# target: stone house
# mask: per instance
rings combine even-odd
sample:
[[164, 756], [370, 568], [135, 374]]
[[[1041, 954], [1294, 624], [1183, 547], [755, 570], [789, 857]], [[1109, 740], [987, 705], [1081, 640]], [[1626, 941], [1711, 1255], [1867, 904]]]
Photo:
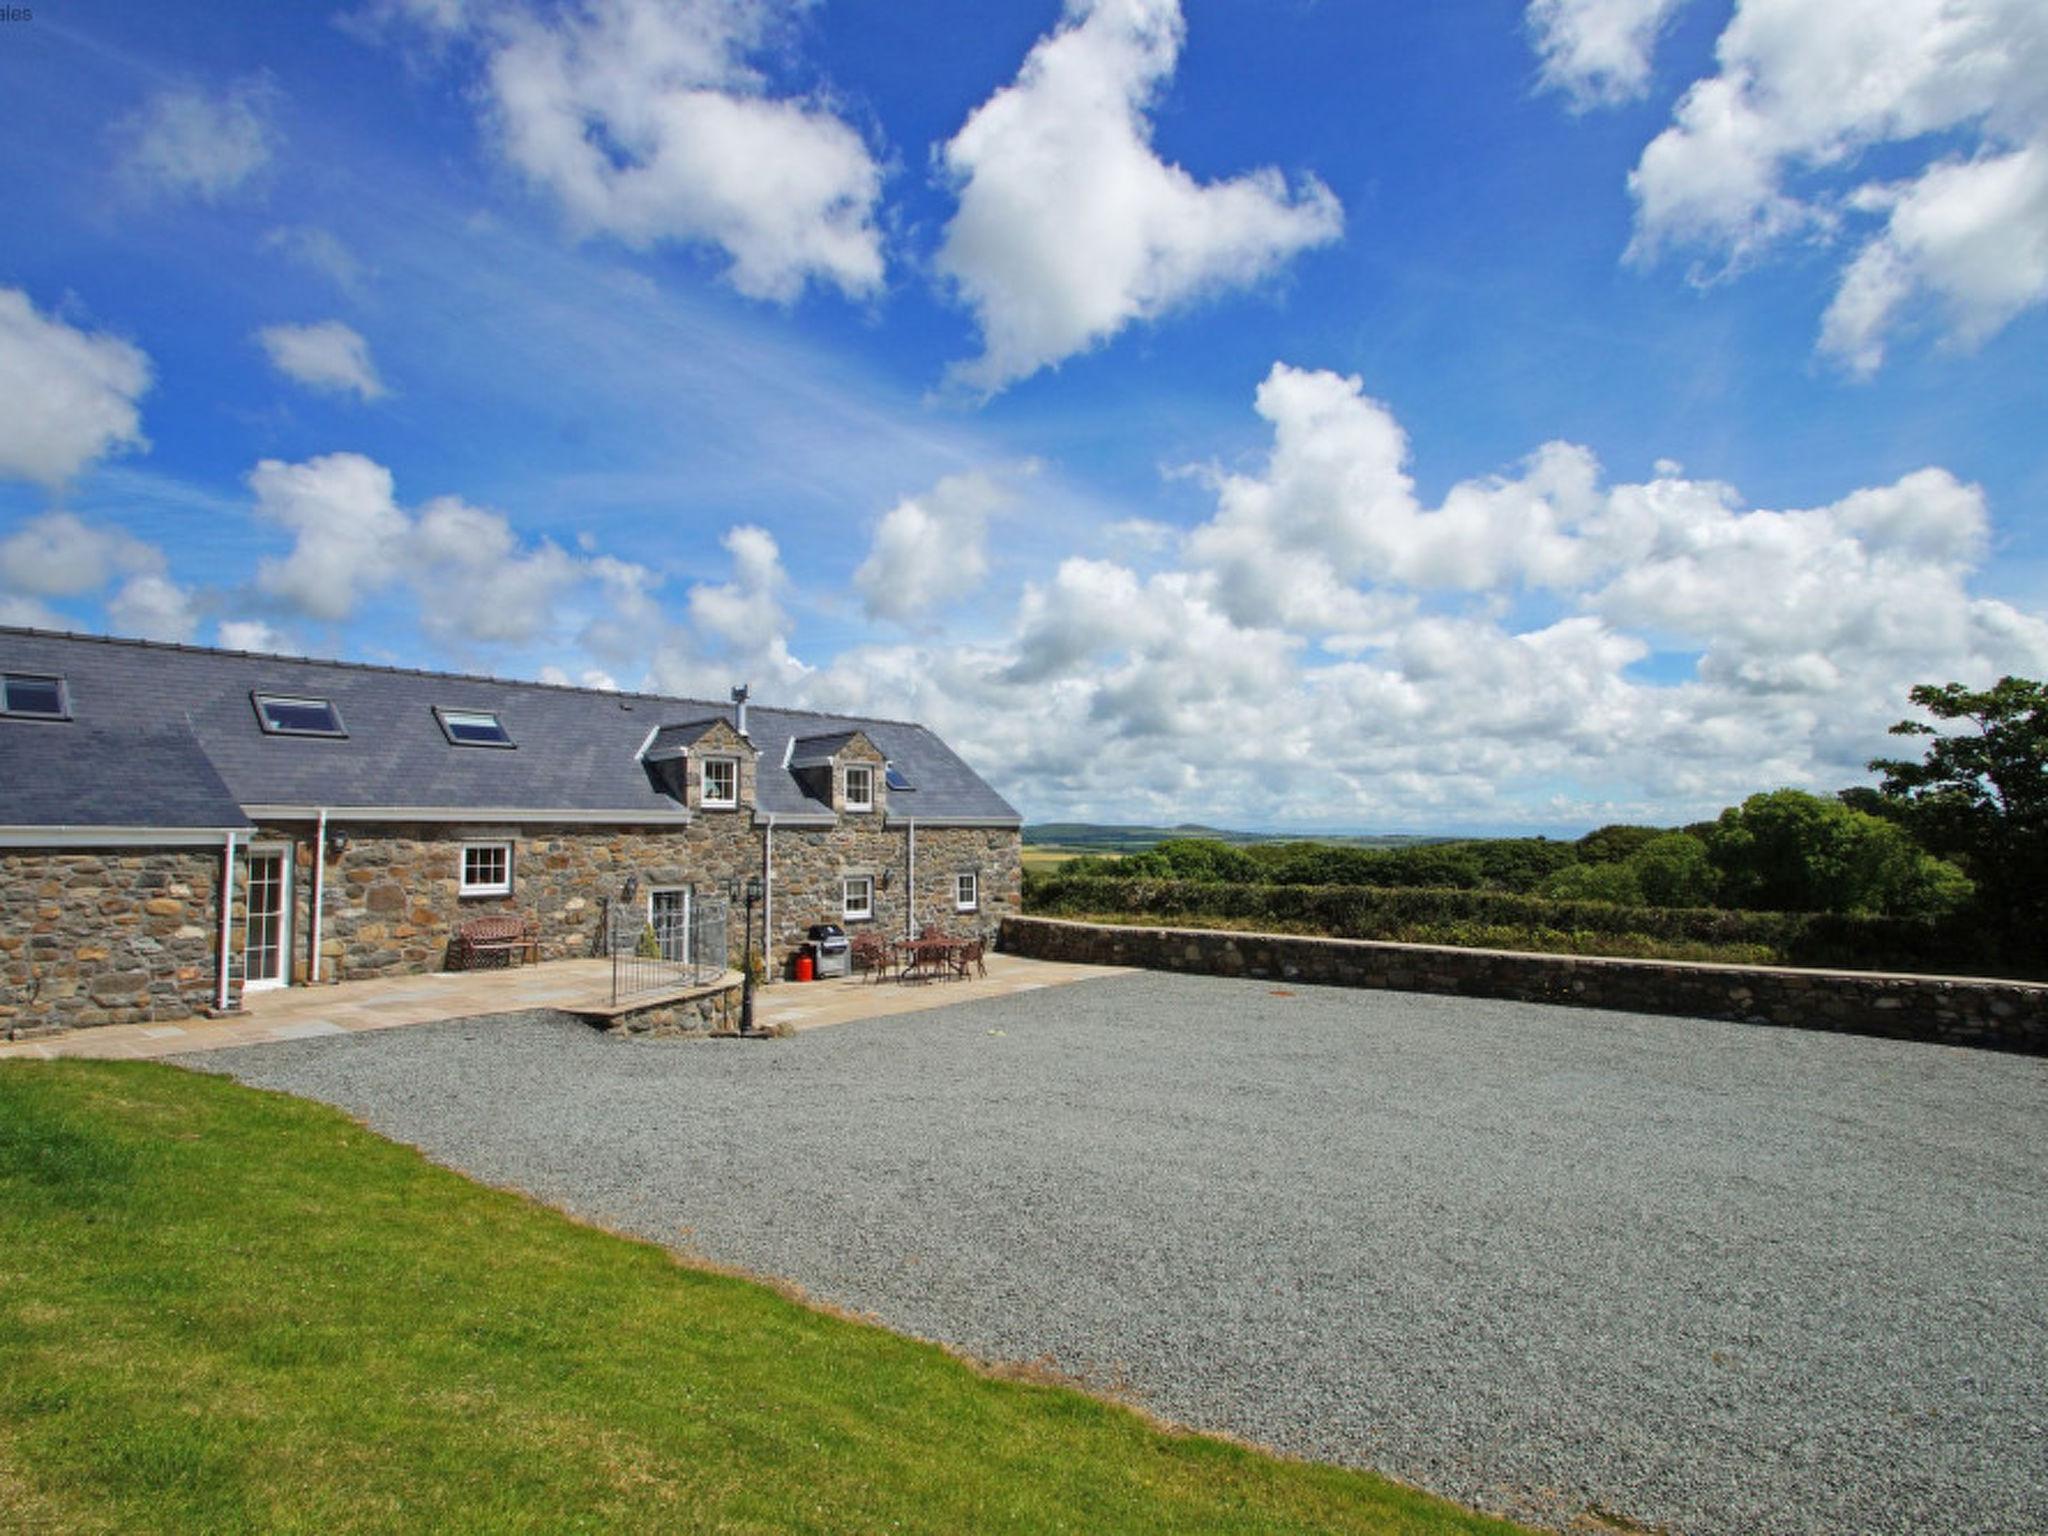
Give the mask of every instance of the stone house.
[[[482, 913], [513, 912], [538, 920], [542, 958], [600, 955], [612, 935], [714, 898], [736, 880], [762, 882], [753, 935], [773, 977], [784, 973], [814, 922], [901, 935], [934, 923], [954, 932], [990, 932], [1021, 903], [1020, 817], [938, 737], [922, 725], [449, 674], [0, 627], [0, 1036], [103, 1023], [166, 1020], [236, 1006], [245, 990], [444, 969], [461, 924]], [[728, 942], [742, 944], [737, 909]]]

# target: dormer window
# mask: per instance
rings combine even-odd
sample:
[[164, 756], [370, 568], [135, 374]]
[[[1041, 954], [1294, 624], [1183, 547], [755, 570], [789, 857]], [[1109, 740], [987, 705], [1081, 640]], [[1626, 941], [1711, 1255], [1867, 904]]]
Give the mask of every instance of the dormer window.
[[845, 809], [849, 811], [869, 811], [873, 809], [874, 797], [874, 770], [868, 765], [849, 765], [844, 772], [844, 793]]
[[739, 763], [736, 758], [705, 758], [702, 768], [702, 805], [708, 808], [737, 808], [738, 802]]
[[0, 715], [25, 719], [68, 720], [70, 716], [66, 685], [61, 677], [30, 674], [8, 673], [0, 676]]
[[253, 693], [252, 697], [262, 728], [266, 734], [339, 738], [346, 736], [338, 711], [331, 701], [327, 700]]
[[445, 735], [451, 744], [462, 746], [513, 748], [515, 744], [496, 712], [452, 709], [435, 706], [434, 713]]

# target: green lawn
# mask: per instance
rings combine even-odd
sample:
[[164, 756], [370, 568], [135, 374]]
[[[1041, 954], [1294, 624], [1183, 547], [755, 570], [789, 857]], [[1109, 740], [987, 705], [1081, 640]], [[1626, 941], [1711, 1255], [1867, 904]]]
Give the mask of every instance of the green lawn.
[[759, 1285], [682, 1266], [658, 1248], [609, 1235], [436, 1167], [328, 1109], [161, 1065], [56, 1062], [0, 1064], [0, 1529], [38, 1531], [687, 1530], [746, 1531], [1211, 1531], [1508, 1532], [1512, 1529], [1363, 1474], [1279, 1460], [1212, 1439], [1159, 1431], [1133, 1413], [1064, 1388], [990, 1379], [933, 1347], [807, 1309]]

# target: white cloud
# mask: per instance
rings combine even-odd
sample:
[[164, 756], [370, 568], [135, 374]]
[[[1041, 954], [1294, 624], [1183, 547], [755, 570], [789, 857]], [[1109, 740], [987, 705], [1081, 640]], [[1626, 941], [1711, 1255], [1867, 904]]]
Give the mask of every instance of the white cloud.
[[[1694, 83], [1677, 104], [1673, 122], [1646, 147], [1628, 183], [1637, 205], [1630, 257], [1646, 264], [1675, 249], [1699, 253], [1702, 279], [1737, 273], [1793, 236], [1855, 243], [1819, 335], [1822, 351], [1864, 375], [1880, 366], [1887, 336], [1918, 318], [1935, 322], [1959, 345], [1973, 345], [2048, 298], [2048, 9], [2032, 0], [1741, 0], [1716, 46], [1717, 73]], [[1876, 154], [1920, 167], [1904, 178], [1859, 181], [1857, 168]]]
[[280, 254], [299, 265], [324, 277], [347, 298], [360, 300], [368, 290], [370, 271], [350, 247], [330, 231], [316, 225], [282, 226], [269, 232], [260, 243], [264, 251]]
[[257, 566], [257, 588], [312, 619], [336, 623], [349, 617], [364, 597], [389, 584], [403, 571], [411, 521], [396, 503], [394, 481], [389, 469], [357, 453], [334, 453], [293, 465], [274, 459], [261, 460], [249, 477], [258, 515], [287, 529], [295, 536], [292, 549], [285, 557], [264, 557]]
[[546, 540], [524, 543], [502, 515], [450, 496], [430, 500], [414, 514], [397, 503], [391, 471], [358, 453], [336, 453], [295, 464], [265, 459], [249, 476], [258, 515], [293, 533], [291, 551], [259, 561], [256, 582], [259, 591], [317, 622], [347, 621], [370, 598], [403, 582], [415, 592], [426, 633], [460, 646], [521, 646], [556, 636], [564, 621], [563, 600], [576, 587], [648, 578], [625, 562], [581, 560]]
[[126, 449], [146, 449], [137, 402], [152, 382], [149, 359], [137, 347], [105, 332], [87, 332], [38, 313], [22, 289], [0, 289], [0, 401], [0, 475], [36, 481], [55, 488], [93, 460]]
[[1590, 511], [1597, 468], [1584, 449], [1548, 444], [1529, 459], [1518, 477], [1461, 482], [1435, 511], [1420, 507], [1407, 469], [1408, 439], [1387, 406], [1364, 395], [1360, 379], [1276, 365], [1257, 391], [1256, 410], [1274, 427], [1274, 449], [1260, 474], [1216, 474], [1218, 515], [1189, 536], [1188, 556], [1211, 574], [1222, 607], [1244, 622], [1282, 622], [1307, 631], [1375, 631], [1392, 617], [1385, 592], [1362, 589], [1360, 580], [1423, 589], [1479, 590], [1517, 582], [1553, 587], [1570, 583], [1582, 556], [1567, 532]]
[[1206, 185], [1155, 153], [1148, 112], [1175, 70], [1184, 31], [1178, 0], [1068, 0], [1060, 27], [1035, 45], [1015, 80], [978, 107], [942, 152], [943, 167], [958, 188], [958, 209], [946, 230], [936, 267], [974, 312], [982, 332], [984, 355], [953, 370], [960, 383], [990, 392], [1107, 340], [1133, 321], [1155, 319], [1210, 293], [1259, 282], [1299, 252], [1339, 238], [1344, 218], [1336, 198], [1311, 175], [1291, 189], [1278, 169], [1264, 169]]
[[107, 618], [113, 632], [154, 640], [189, 641], [197, 631], [199, 618], [191, 593], [161, 574], [146, 574], [130, 577], [106, 603]]
[[276, 135], [272, 120], [278, 91], [266, 75], [243, 80], [216, 97], [193, 88], [161, 91], [118, 126], [122, 173], [138, 188], [168, 196], [190, 196], [209, 203], [218, 202], [249, 181], [270, 162]]
[[549, 634], [556, 622], [555, 601], [582, 576], [579, 562], [548, 541], [524, 548], [502, 516], [449, 497], [430, 502], [421, 510], [411, 543], [414, 581], [422, 590], [427, 628], [464, 640], [488, 644], [523, 644]]
[[262, 328], [255, 334], [276, 370], [313, 390], [340, 393], [353, 392], [364, 401], [380, 398], [387, 392], [371, 360], [367, 342], [356, 330], [338, 320], [307, 324], [280, 324]]
[[0, 541], [0, 588], [19, 594], [67, 597], [98, 591], [118, 575], [161, 572], [165, 560], [160, 549], [117, 528], [95, 526], [67, 511], [52, 511], [33, 518]]
[[748, 682], [767, 693], [795, 688], [808, 670], [790, 651], [791, 622], [782, 600], [790, 582], [775, 538], [766, 530], [750, 524], [731, 528], [720, 541], [732, 561], [732, 575], [725, 583], [699, 582], [687, 591], [687, 625], [669, 627], [653, 658], [651, 672], [657, 687], [722, 699], [729, 685]]
[[801, 5], [770, 0], [576, 0], [545, 12], [522, 3], [469, 7], [446, 0], [411, 0], [377, 8], [376, 19], [404, 19], [423, 27], [442, 49], [463, 38], [483, 56], [485, 110], [491, 133], [510, 166], [557, 202], [574, 230], [583, 235], [608, 235], [638, 249], [668, 242], [721, 250], [731, 285], [749, 296], [789, 303], [815, 281], [860, 298], [878, 291], [885, 276], [881, 234], [875, 219], [883, 172], [862, 136], [825, 97], [778, 95], [754, 60], [772, 51]]
[[220, 620], [216, 626], [215, 644], [223, 648], [265, 654], [298, 655], [307, 654], [303, 645], [292, 635], [261, 620]]
[[[1033, 814], [1395, 829], [1694, 818], [1758, 789], [1791, 782], [1828, 790], [1859, 779], [1914, 684], [2048, 669], [2048, 621], [1972, 590], [1990, 545], [1984, 493], [1935, 467], [1807, 509], [1750, 508], [1729, 485], [1687, 478], [1668, 460], [1644, 483], [1609, 484], [1585, 448], [1544, 444], [1509, 474], [1469, 477], [1431, 508], [1416, 501], [1399, 421], [1354, 378], [1278, 366], [1261, 386], [1256, 406], [1273, 428], [1273, 450], [1259, 467], [1213, 476], [1216, 515], [1181, 541], [1182, 567], [1145, 574], [1117, 561], [1073, 556], [1023, 591], [1007, 633], [994, 643], [860, 646], [784, 684], [794, 700], [928, 720]], [[1697, 658], [1682, 682], [1653, 681], [1639, 670], [1654, 651]]]
[[1542, 85], [1566, 92], [1577, 110], [1606, 105], [1616, 105], [1640, 98], [1648, 91], [1654, 46], [1659, 33], [1683, 0], [1531, 0], [1526, 19], [1540, 60]]
[[1010, 493], [991, 476], [979, 471], [945, 477], [922, 495], [904, 498], [880, 520], [869, 553], [852, 578], [869, 617], [909, 623], [969, 594], [981, 584], [987, 573], [986, 535], [989, 518], [1010, 500]]
[[1873, 374], [1882, 363], [1885, 340], [1907, 303], [1929, 296], [1946, 312], [1949, 331], [1963, 345], [1978, 343], [2048, 296], [2048, 134], [2019, 150], [1937, 165], [1913, 182], [1897, 188], [1866, 189], [1859, 204], [1866, 209], [1889, 208], [1886, 228], [1866, 244], [1847, 269], [1822, 324], [1820, 347], [1862, 376]]
[[68, 627], [61, 616], [40, 600], [26, 595], [0, 591], [0, 625], [52, 629], [63, 629]]
[[600, 669], [588, 668], [573, 676], [561, 667], [550, 665], [541, 668], [538, 677], [539, 681], [560, 686], [572, 686], [605, 691], [618, 691], [620, 686], [617, 680], [610, 674]]

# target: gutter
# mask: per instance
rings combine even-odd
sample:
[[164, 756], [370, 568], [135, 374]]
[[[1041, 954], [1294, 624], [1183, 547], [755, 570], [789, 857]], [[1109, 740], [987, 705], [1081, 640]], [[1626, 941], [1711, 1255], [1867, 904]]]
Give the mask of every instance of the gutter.
[[126, 827], [78, 824], [0, 825], [0, 848], [70, 848], [217, 847], [224, 836], [240, 835], [247, 827]]
[[907, 821], [907, 877], [905, 894], [906, 904], [906, 939], [916, 938], [915, 915], [916, 864], [916, 819], [912, 818]]
[[764, 840], [763, 873], [763, 939], [764, 971], [766, 957], [772, 942], [773, 886], [773, 839], [775, 827], [775, 813], [768, 812]]
[[326, 855], [326, 835], [328, 812], [324, 807], [319, 812], [313, 851], [313, 877], [310, 920], [311, 950], [309, 961], [309, 985], [320, 981], [322, 924], [322, 911], [324, 903], [324, 867]]
[[1022, 821], [1015, 818], [954, 816], [927, 816], [919, 818], [909, 818], [902, 822], [893, 817], [889, 818], [889, 824], [921, 824], [929, 828], [977, 828], [1011, 830], [1021, 830]]
[[[516, 822], [640, 826], [686, 826], [695, 817], [687, 810], [663, 811], [646, 808], [623, 809], [580, 809], [474, 806], [354, 806], [329, 808], [325, 813], [333, 821], [465, 824], [511, 823]], [[243, 806], [244, 813], [258, 821], [308, 821], [322, 812], [315, 805], [250, 804]]]
[[219, 1012], [229, 1011], [230, 976], [229, 972], [235, 862], [235, 831], [225, 833], [223, 872], [221, 888], [221, 923], [217, 973], [216, 1006]]

